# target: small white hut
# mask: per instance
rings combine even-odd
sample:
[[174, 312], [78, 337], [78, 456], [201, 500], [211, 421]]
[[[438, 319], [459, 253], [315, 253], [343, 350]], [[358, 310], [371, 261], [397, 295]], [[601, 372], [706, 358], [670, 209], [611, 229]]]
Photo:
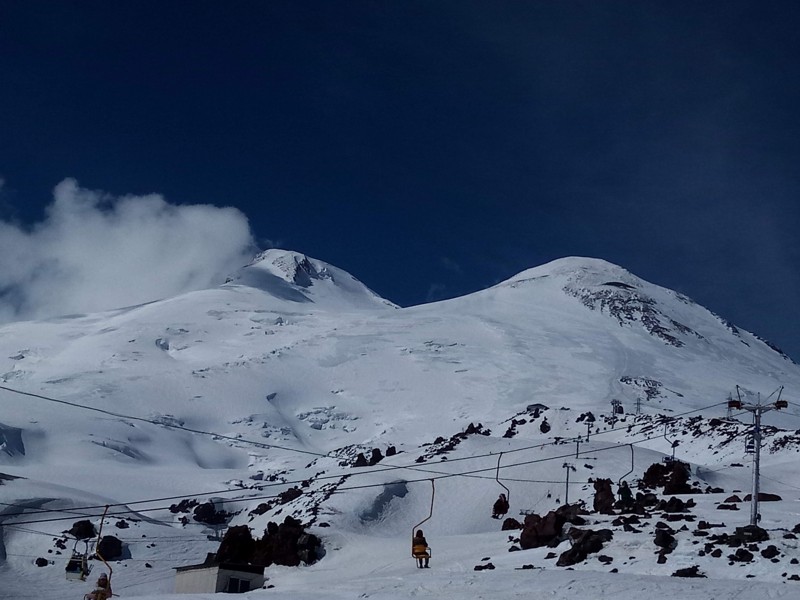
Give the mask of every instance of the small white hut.
[[203, 564], [176, 567], [175, 593], [214, 593], [218, 592], [235, 593], [242, 593], [261, 588], [264, 583], [264, 567], [247, 564], [214, 563], [215, 555], [210, 553]]

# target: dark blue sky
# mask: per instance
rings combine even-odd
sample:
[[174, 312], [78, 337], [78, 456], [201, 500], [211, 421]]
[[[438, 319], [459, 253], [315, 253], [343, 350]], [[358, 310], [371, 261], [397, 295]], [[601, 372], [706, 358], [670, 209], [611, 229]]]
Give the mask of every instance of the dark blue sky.
[[405, 306], [485, 288], [524, 269], [570, 254], [606, 258], [653, 282], [676, 289], [800, 358], [800, 271], [800, 34], [800, 5], [794, 2], [492, 1], [147, 2], [0, 0], [0, 208], [3, 218], [30, 224], [41, 220], [56, 183], [72, 176], [83, 186], [116, 194], [162, 193], [170, 203], [232, 205], [245, 212], [262, 247], [274, 244], [303, 252], [346, 269], [382, 295]]

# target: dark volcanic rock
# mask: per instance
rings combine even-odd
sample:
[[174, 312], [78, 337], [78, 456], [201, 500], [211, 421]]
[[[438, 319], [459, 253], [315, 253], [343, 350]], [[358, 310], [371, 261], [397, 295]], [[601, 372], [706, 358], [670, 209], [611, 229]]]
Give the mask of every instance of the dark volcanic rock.
[[680, 461], [675, 460], [668, 463], [654, 463], [645, 472], [642, 480], [645, 486], [652, 488], [658, 488], [663, 487], [665, 495], [678, 494], [687, 494], [697, 491], [688, 484], [690, 472], [689, 465]]
[[382, 461], [384, 457], [381, 452], [377, 447], [372, 450], [371, 456], [369, 461], [369, 465], [372, 466]]
[[206, 502], [195, 507], [193, 514], [193, 519], [198, 522], [213, 525], [220, 525], [225, 523], [230, 515], [226, 512], [222, 510], [218, 511], [212, 502]]
[[766, 541], [769, 539], [769, 535], [767, 531], [756, 525], [749, 525], [736, 528], [732, 538], [742, 543], [748, 543]]
[[546, 546], [554, 542], [560, 542], [564, 524], [568, 522], [575, 525], [582, 525], [586, 521], [579, 515], [580, 509], [577, 505], [563, 505], [554, 511], [550, 511], [543, 517], [536, 514], [530, 514], [526, 516], [520, 538], [520, 546], [524, 549]]
[[761, 556], [767, 559], [772, 559], [780, 555], [780, 552], [777, 547], [773, 545], [769, 545], [765, 549], [761, 551]]
[[603, 514], [613, 514], [613, 507], [615, 500], [611, 485], [611, 479], [598, 479], [593, 482], [593, 486], [595, 491], [593, 505], [594, 511]]
[[103, 536], [96, 548], [96, 553], [101, 556], [106, 560], [115, 560], [122, 557], [123, 549], [122, 542], [114, 536]]
[[285, 504], [301, 496], [303, 492], [295, 486], [294, 486], [282, 492], [278, 496], [278, 500], [279, 504]]
[[734, 554], [728, 556], [729, 560], [736, 562], [751, 562], [755, 556], [751, 552], [743, 548], [738, 548]]
[[301, 523], [288, 515], [280, 526], [274, 522], [269, 522], [263, 538], [254, 540], [247, 526], [238, 526], [229, 528], [224, 537], [216, 555], [215, 563], [248, 563], [265, 567], [275, 564], [287, 566], [297, 566], [301, 563], [311, 564], [317, 560], [321, 542], [317, 536], [307, 533]]
[[[759, 502], [781, 501], [782, 497], [778, 495], [764, 492], [759, 492], [758, 497]], [[750, 502], [752, 498], [752, 494], [747, 494], [744, 498], [744, 502]]]
[[668, 553], [672, 552], [677, 545], [677, 541], [673, 535], [666, 529], [656, 529], [654, 541], [655, 545], [663, 549], [663, 552]]
[[690, 567], [676, 570], [672, 575], [674, 577], [700, 578], [704, 578], [707, 576], [705, 574], [699, 571], [699, 567], [695, 565], [695, 566]]
[[662, 510], [668, 513], [680, 513], [688, 511], [688, 509], [694, 507], [695, 505], [694, 501], [690, 499], [686, 502], [674, 496], [669, 498], [666, 502], [662, 501], [658, 503], [657, 510]]
[[67, 533], [72, 536], [80, 540], [91, 538], [96, 536], [97, 534], [93, 524], [88, 520], [83, 520], [74, 523]]
[[569, 530], [568, 536], [572, 542], [572, 547], [568, 550], [561, 554], [557, 562], [557, 566], [572, 566], [586, 559], [588, 555], [598, 552], [602, 549], [604, 543], [610, 541], [613, 537], [613, 532], [607, 529], [597, 530], [581, 530], [574, 527]]
[[245, 525], [229, 527], [225, 533], [216, 554], [216, 560], [220, 563], [247, 563], [251, 561], [255, 543], [249, 528]]

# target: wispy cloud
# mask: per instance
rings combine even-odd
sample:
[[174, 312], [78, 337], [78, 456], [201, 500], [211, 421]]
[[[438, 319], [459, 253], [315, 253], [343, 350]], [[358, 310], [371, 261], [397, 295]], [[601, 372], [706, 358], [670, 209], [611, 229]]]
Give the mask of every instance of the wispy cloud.
[[101, 310], [144, 302], [221, 283], [227, 275], [247, 262], [252, 255], [253, 243], [247, 219], [238, 209], [203, 205], [173, 205], [157, 194], [115, 197], [105, 193], [81, 188], [74, 179], [65, 179], [54, 188], [54, 198], [43, 221], [30, 227], [0, 221], [0, 320], [6, 321]]
[[441, 283], [432, 283], [429, 287], [426, 296], [426, 302], [433, 302], [444, 299], [445, 297], [446, 286]]
[[452, 259], [445, 256], [440, 258], [440, 264], [447, 270], [457, 274], [462, 274], [462, 266]]

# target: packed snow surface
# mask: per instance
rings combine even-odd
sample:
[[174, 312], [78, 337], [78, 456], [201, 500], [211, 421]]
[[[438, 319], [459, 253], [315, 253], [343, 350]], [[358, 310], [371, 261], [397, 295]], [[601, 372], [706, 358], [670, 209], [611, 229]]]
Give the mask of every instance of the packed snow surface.
[[[773, 346], [675, 292], [644, 281], [617, 266], [598, 259], [567, 258], [526, 271], [491, 288], [456, 299], [408, 308], [397, 307], [339, 268], [295, 252], [270, 249], [231, 277], [224, 286], [101, 313], [10, 324], [0, 328], [0, 581], [0, 598], [81, 598], [91, 583], [66, 581], [63, 570], [74, 540], [61, 549], [56, 543], [76, 520], [91, 519], [98, 526], [104, 505], [111, 505], [103, 529], [124, 541], [125, 555], [112, 563], [114, 591], [127, 598], [166, 598], [174, 588], [174, 567], [197, 564], [218, 547], [219, 530], [168, 509], [182, 499], [209, 500], [233, 515], [228, 525], [248, 525], [260, 537], [269, 522], [295, 516], [324, 542], [324, 556], [312, 566], [267, 568], [267, 589], [249, 592], [249, 597], [350, 598], [635, 598], [667, 594], [688, 600], [741, 597], [796, 598], [800, 591], [800, 542], [791, 530], [800, 522], [798, 447], [800, 368]], [[523, 521], [520, 511], [544, 514], [567, 501], [592, 503], [594, 477], [636, 483], [648, 467], [671, 455], [690, 464], [695, 499], [694, 515], [728, 533], [749, 522], [749, 503], [725, 512], [717, 507], [734, 493], [742, 497], [750, 491], [752, 455], [745, 452], [751, 413], [727, 410], [728, 395], [770, 407], [780, 393], [789, 408], [765, 412], [761, 490], [779, 495], [781, 501], [760, 503], [761, 523], [780, 554], [743, 563], [708, 554], [694, 522], [671, 522], [678, 546], [659, 564], [652, 537], [660, 512], [631, 532], [612, 524], [614, 517], [590, 513], [585, 527], [613, 529], [613, 540], [568, 571], [554, 562], [570, 543], [518, 551], [520, 530], [502, 531], [490, 508], [500, 491], [510, 490], [511, 516]], [[431, 513], [423, 529], [433, 549], [432, 569], [416, 569], [409, 550], [412, 528]], [[386, 457], [374, 466], [354, 467], [359, 452], [369, 458], [374, 448]], [[694, 566], [707, 578], [670, 578], [676, 570]], [[303, 494], [281, 505], [274, 497], [296, 486]], [[180, 598], [210, 598], [212, 594], [182, 594]]]

